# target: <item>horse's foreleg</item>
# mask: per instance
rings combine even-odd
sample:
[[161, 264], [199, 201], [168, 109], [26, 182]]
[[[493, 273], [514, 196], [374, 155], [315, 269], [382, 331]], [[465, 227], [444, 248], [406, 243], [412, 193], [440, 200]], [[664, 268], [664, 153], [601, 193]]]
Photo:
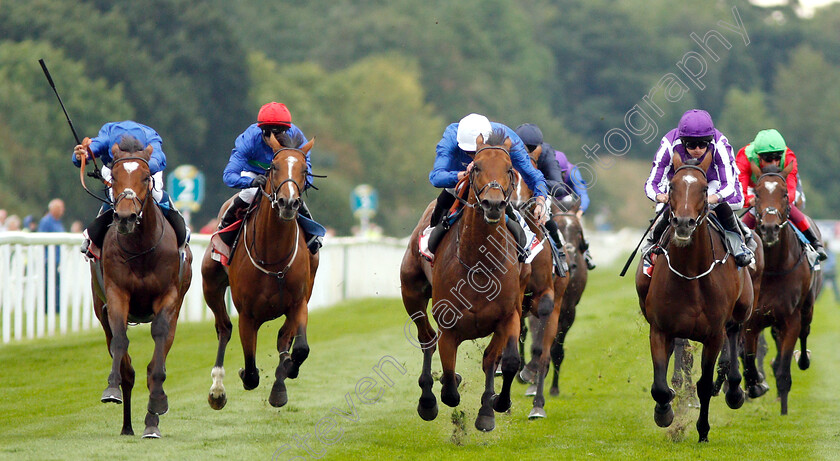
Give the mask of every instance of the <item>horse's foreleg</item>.
[[407, 297], [404, 293], [403, 297], [406, 308], [417, 328], [418, 343], [414, 344], [408, 333], [408, 323], [406, 324], [405, 333], [410, 342], [422, 350], [423, 356], [423, 362], [421, 374], [418, 380], [418, 384], [421, 389], [421, 396], [418, 403], [417, 412], [422, 419], [428, 421], [434, 420], [438, 414], [437, 400], [433, 392], [433, 385], [434, 381], [431, 372], [432, 359], [439, 337], [432, 328], [424, 310], [428, 299], [420, 297]]
[[165, 414], [168, 410], [168, 399], [163, 389], [163, 383], [166, 379], [165, 362], [167, 349], [167, 344], [174, 335], [175, 323], [169, 308], [162, 308], [154, 317], [151, 323], [151, 333], [155, 346], [152, 359], [147, 368], [147, 386], [150, 392], [148, 407], [148, 412], [157, 415]]
[[[536, 384], [540, 370], [540, 365], [543, 354], [545, 343], [546, 328], [549, 317], [552, 314], [554, 305], [554, 290], [552, 289], [535, 296], [537, 300], [537, 308], [532, 310], [530, 325], [532, 333], [531, 352], [531, 361], [523, 367], [518, 377], [522, 382]], [[556, 332], [556, 324], [554, 329]]]
[[708, 422], [709, 406], [713, 391], [715, 366], [724, 341], [723, 335], [709, 338], [703, 345], [701, 365], [701, 375], [696, 385], [698, 395], [700, 402], [700, 414], [696, 426], [699, 436], [698, 442], [708, 442], [708, 435], [710, 427]]
[[108, 386], [102, 395], [101, 402], [114, 402], [120, 404], [124, 401], [120, 388], [121, 384], [121, 364], [125, 355], [126, 355], [129, 342], [126, 332], [127, 328], [127, 307], [124, 309], [117, 307], [128, 305], [127, 299], [118, 299], [117, 293], [109, 293], [108, 300], [114, 300], [107, 309], [107, 318], [102, 318], [103, 322], [108, 322], [108, 328], [112, 334], [111, 340], [109, 346], [109, 351], [112, 357], [112, 368], [108, 378]]
[[490, 342], [484, 351], [483, 355], [482, 368], [485, 374], [485, 389], [481, 398], [481, 404], [475, 424], [476, 428], [482, 431], [492, 431], [495, 427], [495, 417], [494, 404], [498, 397], [495, 393], [494, 386], [494, 379], [497, 362], [499, 364], [503, 377], [503, 381], [509, 378], [512, 380], [518, 369], [519, 356], [515, 340], [513, 346], [513, 354], [516, 358], [516, 366], [509, 360], [499, 362], [499, 358], [502, 353], [505, 337], [501, 332], [497, 331], [492, 337]]
[[815, 300], [815, 291], [813, 288], [809, 292], [801, 309], [801, 324], [799, 336], [801, 352], [797, 362], [800, 370], [805, 370], [809, 368], [810, 364], [810, 352], [807, 348], [807, 338], [810, 332], [810, 327], [813, 316], [813, 311]]
[[756, 328], [746, 328], [744, 332], [744, 371], [745, 387], [747, 388], [748, 396], [752, 399], [758, 398], [766, 393], [769, 387], [764, 379], [763, 374], [758, 370], [757, 361], [759, 365], [763, 359], [763, 354], [759, 354], [759, 341], [763, 336], [762, 332]]
[[211, 373], [212, 383], [208, 398], [208, 402], [212, 409], [221, 410], [226, 405], [226, 394], [223, 381], [225, 375], [224, 362], [226, 347], [231, 337], [232, 329], [232, 324], [226, 308], [225, 299], [225, 290], [227, 286], [226, 277], [223, 270], [219, 268], [221, 275], [216, 274], [217, 280], [213, 281], [209, 279], [202, 268], [204, 297], [207, 304], [215, 316], [215, 326], [218, 342], [218, 348], [215, 363]]
[[669, 358], [670, 354], [673, 349], [673, 339], [651, 325], [650, 330], [650, 342], [651, 354], [653, 365], [653, 382], [651, 390], [651, 394], [656, 403], [654, 411], [654, 420], [659, 427], [668, 427], [672, 423], [674, 416], [673, 410], [670, 403], [675, 396], [675, 391], [668, 386], [667, 379], [667, 374]]
[[130, 355], [126, 352], [121, 363], [121, 387], [123, 395], [123, 426], [121, 431], [121, 435], [135, 435], [131, 423], [131, 397], [132, 391], [135, 381], [135, 371], [131, 364], [131, 360]]
[[[293, 313], [287, 314], [286, 320], [278, 333], [277, 348], [279, 355], [279, 362], [275, 372], [275, 381], [270, 392], [269, 403], [275, 407], [282, 407], [288, 402], [288, 398], [285, 383], [286, 378], [297, 378], [300, 364], [305, 360], [309, 352], [306, 336], [307, 309], [305, 302]], [[294, 338], [294, 348], [291, 354], [288, 352]]]
[[258, 326], [253, 318], [247, 315], [241, 315], [239, 319], [239, 334], [244, 356], [244, 369], [239, 369], [239, 375], [242, 381], [245, 390], [251, 390], [255, 388], [259, 385], [259, 371], [256, 365], [255, 358], [257, 334]]
[[799, 317], [794, 315], [795, 320], [788, 325], [786, 330], [780, 332], [780, 360], [777, 361], [775, 372], [778, 395], [781, 402], [781, 415], [786, 415], [788, 411], [788, 398], [789, 392], [792, 386], [791, 367], [793, 352], [796, 343], [799, 327]]
[[726, 392], [726, 401], [729, 407], [733, 409], [741, 408], [745, 400], [745, 395], [740, 386], [742, 379], [738, 363], [738, 353], [739, 341], [741, 337], [741, 323], [729, 322], [726, 327], [727, 337], [726, 346], [728, 350], [728, 355], [730, 359], [729, 365], [727, 371], [726, 380], [728, 384], [728, 388]]
[[559, 395], [559, 371], [565, 356], [565, 339], [576, 317], [576, 306], [569, 302], [562, 300], [557, 333], [555, 339], [551, 346], [550, 352], [553, 365], [553, 374], [550, 395], [555, 396]]
[[449, 330], [443, 329], [440, 334], [438, 345], [439, 355], [442, 367], [442, 374], [440, 381], [442, 386], [441, 393], [441, 401], [445, 404], [451, 407], [456, 407], [460, 402], [460, 396], [458, 389], [461, 380], [455, 371], [457, 352], [459, 342]]
[[292, 363], [288, 373], [289, 379], [295, 379], [298, 375], [301, 364], [307, 359], [310, 351], [307, 338], [306, 331], [308, 320], [308, 305], [304, 302], [298, 315], [297, 325], [297, 329], [295, 333], [291, 356]]
[[550, 360], [551, 346], [557, 334], [559, 319], [560, 315], [561, 303], [555, 303], [553, 299], [554, 292], [551, 292], [552, 300], [551, 305], [555, 308], [545, 316], [545, 324], [542, 347], [542, 353], [539, 358], [536, 391], [533, 403], [533, 407], [529, 415], [529, 419], [543, 418], [547, 415], [544, 410], [545, 403], [544, 390], [544, 386]]

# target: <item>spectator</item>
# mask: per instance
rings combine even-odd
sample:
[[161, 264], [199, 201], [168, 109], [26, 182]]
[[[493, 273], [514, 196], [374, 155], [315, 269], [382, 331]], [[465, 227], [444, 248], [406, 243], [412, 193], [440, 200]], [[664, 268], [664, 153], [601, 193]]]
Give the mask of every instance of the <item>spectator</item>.
[[22, 225], [21, 218], [17, 215], [13, 214], [8, 217], [5, 222], [5, 231], [22, 231]]
[[82, 233], [84, 229], [84, 226], [82, 222], [78, 220], [76, 220], [71, 223], [70, 230], [71, 233]]
[[39, 223], [35, 219], [33, 215], [27, 215], [23, 220], [23, 232], [37, 232]]
[[[65, 228], [61, 220], [65, 210], [65, 206], [63, 200], [56, 198], [49, 202], [47, 213], [40, 221], [36, 232], [65, 232]], [[57, 314], [60, 310], [59, 306], [60, 292], [60, 248], [58, 244], [55, 247], [55, 263], [56, 267], [55, 286], [55, 311]], [[45, 270], [49, 271], [49, 265]], [[48, 295], [44, 298], [48, 300]], [[45, 261], [48, 265], [48, 260]]]
[[7, 230], [6, 228], [8, 224], [7, 223], [7, 211], [4, 209], [0, 209], [0, 232]]

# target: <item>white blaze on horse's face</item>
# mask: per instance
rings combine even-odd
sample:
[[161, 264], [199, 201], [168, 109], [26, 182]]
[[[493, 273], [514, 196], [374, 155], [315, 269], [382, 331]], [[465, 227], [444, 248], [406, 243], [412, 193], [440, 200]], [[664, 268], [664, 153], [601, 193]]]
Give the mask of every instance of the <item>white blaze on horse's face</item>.
[[122, 193], [126, 199], [133, 199], [137, 197], [136, 192], [135, 192], [130, 188], [126, 188]]
[[[293, 179], [293, 169], [294, 165], [298, 162], [298, 159], [290, 155], [286, 160], [288, 167], [288, 178]], [[294, 188], [292, 182], [288, 183], [289, 193], [290, 198], [293, 198], [295, 193]]]
[[130, 161], [128, 162], [123, 162], [122, 164], [123, 168], [126, 172], [126, 173], [130, 174], [136, 170], [140, 166], [139, 162]]
[[766, 182], [764, 185], [766, 189], [770, 194], [774, 193], [775, 190], [778, 184], [774, 182]]
[[688, 195], [690, 190], [690, 186], [698, 181], [697, 178], [696, 178], [692, 176], [686, 175], [683, 179], [686, 185], [686, 199], [685, 203], [688, 203], [689, 196]]

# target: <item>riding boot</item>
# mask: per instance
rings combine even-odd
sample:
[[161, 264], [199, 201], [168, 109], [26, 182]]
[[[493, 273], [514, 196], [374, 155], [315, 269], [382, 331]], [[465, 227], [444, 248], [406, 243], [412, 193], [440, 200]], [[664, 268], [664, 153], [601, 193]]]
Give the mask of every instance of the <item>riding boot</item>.
[[113, 208], [109, 208], [101, 210], [99, 215], [89, 224], [85, 230], [86, 239], [82, 243], [80, 251], [89, 258], [94, 258], [93, 252], [89, 249], [92, 243], [95, 247], [102, 248], [103, 242], [109, 226], [113, 221]]
[[589, 243], [586, 238], [582, 236], [583, 241], [582, 243], [582, 247], [584, 259], [587, 266], [588, 270], [592, 270], [596, 268], [596, 266], [592, 258], [592, 256], [589, 250]]
[[433, 261], [435, 252], [442, 238], [448, 230], [450, 225], [446, 217], [448, 211], [455, 202], [456, 197], [445, 188], [439, 195], [436, 202], [435, 207], [431, 215], [429, 226], [421, 232], [420, 252], [428, 261]]
[[569, 269], [565, 252], [564, 244], [561, 238], [557, 224], [554, 220], [549, 219], [546, 223], [545, 226], [551, 241], [554, 243], [549, 245], [552, 250], [553, 260], [556, 274], [560, 277], [565, 277]]
[[167, 221], [171, 224], [176, 235], [177, 246], [180, 248], [188, 241], [188, 230], [183, 216], [175, 207], [168, 194], [164, 191], [162, 199], [158, 204], [158, 205]]
[[814, 249], [819, 255], [819, 260], [822, 261], [827, 260], [828, 256], [820, 240], [817, 236], [813, 229], [809, 227], [808, 229], [802, 232]]
[[737, 218], [729, 206], [724, 201], [715, 208], [716, 215], [727, 233], [726, 240], [733, 254], [736, 264], [740, 267], [744, 267], [750, 264], [753, 258], [753, 254], [747, 246]]
[[518, 257], [519, 262], [523, 262], [528, 258], [528, 252], [526, 246], [527, 245], [525, 232], [518, 220], [518, 219], [511, 206], [507, 206], [505, 212], [507, 216], [506, 223], [506, 227], [513, 235], [516, 240]]
[[545, 225], [547, 232], [554, 242], [557, 248], [562, 248], [563, 243], [560, 237], [559, 230], [557, 223], [553, 220], [549, 219]]
[[443, 221], [448, 211], [452, 206], [455, 203], [456, 197], [445, 188], [438, 196], [435, 207], [432, 213], [430, 221], [430, 226], [435, 227]]
[[645, 241], [641, 249], [643, 257], [647, 263], [652, 265], [652, 260], [650, 256], [651, 252], [657, 250], [653, 247], [658, 244], [668, 226], [668, 220], [663, 217], [660, 217], [653, 227], [648, 237]]
[[[237, 195], [221, 219], [219, 226], [219, 229], [223, 229], [229, 226], [241, 218], [240, 214], [250, 205], [238, 196]], [[223, 242], [229, 246], [232, 245], [236, 236], [237, 232], [227, 232], [219, 234], [219, 235]]]
[[[308, 248], [311, 254], [317, 254], [318, 250], [323, 246], [323, 237], [314, 234], [310, 234], [304, 231], [304, 237]], [[298, 211], [300, 215], [314, 222], [310, 211], [307, 206], [305, 202], [301, 201], [301, 205]]]

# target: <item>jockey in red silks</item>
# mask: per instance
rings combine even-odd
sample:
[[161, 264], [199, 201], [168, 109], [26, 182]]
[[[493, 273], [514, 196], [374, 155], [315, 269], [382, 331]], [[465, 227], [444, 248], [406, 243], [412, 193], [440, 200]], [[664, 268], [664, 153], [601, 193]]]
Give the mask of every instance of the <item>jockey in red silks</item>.
[[[745, 199], [745, 206], [755, 206], [754, 188], [758, 178], [753, 175], [752, 165], [756, 165], [761, 169], [770, 165], [778, 166], [780, 170], [791, 169], [786, 178], [787, 194], [790, 205], [789, 219], [804, 235], [819, 254], [820, 260], [827, 260], [827, 255], [821, 242], [810, 225], [806, 215], [799, 210], [795, 203], [799, 180], [797, 159], [794, 153], [786, 144], [781, 134], [776, 129], [767, 129], [759, 132], [753, 142], [740, 149], [737, 155], [736, 161], [740, 172], [739, 177]], [[754, 230], [756, 223], [755, 209], [751, 209], [749, 213], [745, 214], [741, 220], [750, 228]]]

